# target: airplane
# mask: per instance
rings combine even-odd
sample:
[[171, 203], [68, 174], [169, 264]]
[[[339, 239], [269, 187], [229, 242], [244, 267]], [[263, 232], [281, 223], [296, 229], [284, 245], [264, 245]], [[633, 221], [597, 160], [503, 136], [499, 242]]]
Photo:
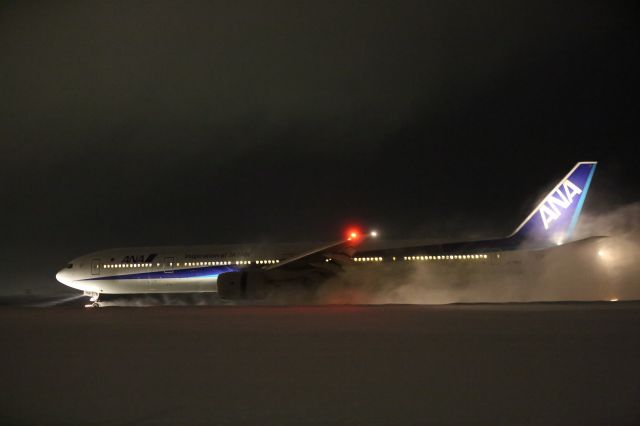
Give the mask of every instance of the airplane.
[[88, 307], [99, 307], [101, 302], [114, 295], [217, 293], [220, 298], [230, 300], [263, 299], [269, 294], [287, 286], [309, 286], [340, 273], [345, 267], [373, 264], [404, 264], [415, 261], [492, 262], [499, 258], [501, 253], [525, 250], [546, 250], [560, 245], [579, 242], [570, 240], [579, 219], [597, 164], [594, 160], [577, 163], [542, 200], [510, 235], [495, 239], [437, 244], [414, 244], [367, 249], [364, 240], [378, 237], [376, 230], [363, 233], [356, 229], [349, 229], [343, 239], [316, 247], [306, 244], [292, 244], [254, 245], [250, 244], [120, 248], [100, 251], [74, 258], [55, 277], [62, 284], [82, 291], [91, 298]]

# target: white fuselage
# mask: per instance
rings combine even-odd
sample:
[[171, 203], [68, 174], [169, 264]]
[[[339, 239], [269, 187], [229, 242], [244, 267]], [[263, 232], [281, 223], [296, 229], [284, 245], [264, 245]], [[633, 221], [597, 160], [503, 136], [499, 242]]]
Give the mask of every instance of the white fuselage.
[[230, 245], [167, 247], [146, 247], [114, 249], [91, 253], [74, 259], [55, 276], [58, 281], [68, 286], [88, 293], [105, 294], [176, 293], [217, 292], [217, 278], [219, 274], [250, 268], [257, 268], [278, 263], [284, 259], [309, 247], [309, 244], [278, 244], [276, 245]]

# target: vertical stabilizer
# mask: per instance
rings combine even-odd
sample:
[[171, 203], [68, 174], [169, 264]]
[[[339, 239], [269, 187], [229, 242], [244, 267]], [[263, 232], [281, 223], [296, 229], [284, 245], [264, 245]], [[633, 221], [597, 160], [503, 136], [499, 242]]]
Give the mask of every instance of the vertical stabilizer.
[[570, 239], [579, 218], [596, 166], [598, 162], [579, 162], [573, 168], [553, 189], [519, 226], [509, 237], [542, 245], [561, 244]]

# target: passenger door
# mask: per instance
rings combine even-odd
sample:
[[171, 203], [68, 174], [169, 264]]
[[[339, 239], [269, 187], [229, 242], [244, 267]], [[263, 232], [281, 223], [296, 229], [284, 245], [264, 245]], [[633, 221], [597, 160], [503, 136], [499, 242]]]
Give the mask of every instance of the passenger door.
[[94, 275], [99, 275], [100, 273], [100, 259], [92, 259], [91, 264], [91, 274]]

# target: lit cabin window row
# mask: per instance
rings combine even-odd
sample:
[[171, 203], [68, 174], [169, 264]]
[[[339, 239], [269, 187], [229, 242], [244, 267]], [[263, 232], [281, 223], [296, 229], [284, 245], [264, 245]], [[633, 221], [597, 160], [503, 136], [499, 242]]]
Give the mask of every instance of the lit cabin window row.
[[[102, 265], [104, 269], [128, 268], [146, 268], [153, 267], [153, 263], [133, 263], [129, 264], [104, 264]], [[159, 262], [156, 266], [160, 266]]]
[[383, 261], [383, 257], [357, 257], [352, 259], [356, 262], [381, 262]]
[[[253, 263], [260, 265], [275, 264], [281, 262], [277, 259], [266, 259], [264, 260], [259, 260], [255, 261], [247, 260], [219, 261], [188, 262], [171, 262], [167, 265], [170, 267], [174, 266], [179, 267], [218, 266], [235, 265], [249, 265]], [[117, 269], [148, 268], [154, 267], [153, 263], [134, 263], [130, 264], [104, 264], [101, 266], [105, 269]], [[161, 263], [156, 263], [155, 266], [160, 267]]]
[[404, 256], [404, 261], [429, 260], [476, 260], [487, 259], [489, 255], [483, 254], [471, 254], [467, 255], [442, 255], [434, 256], [436, 255], [418, 256]]
[[[194, 266], [220, 266], [229, 265], [233, 263], [237, 263], [239, 261], [232, 262], [234, 261], [206, 261], [204, 262], [185, 262], [184, 261], [183, 266], [187, 266], [191, 267]], [[176, 266], [180, 266], [182, 264], [180, 263], [176, 263]]]
[[[194, 262], [186, 262], [182, 265], [186, 267], [203, 266], [218, 266], [233, 265], [231, 264], [238, 265], [249, 265], [253, 262], [250, 260], [234, 260], [232, 261], [216, 261]], [[177, 262], [176, 266], [181, 266], [181, 264]]]

